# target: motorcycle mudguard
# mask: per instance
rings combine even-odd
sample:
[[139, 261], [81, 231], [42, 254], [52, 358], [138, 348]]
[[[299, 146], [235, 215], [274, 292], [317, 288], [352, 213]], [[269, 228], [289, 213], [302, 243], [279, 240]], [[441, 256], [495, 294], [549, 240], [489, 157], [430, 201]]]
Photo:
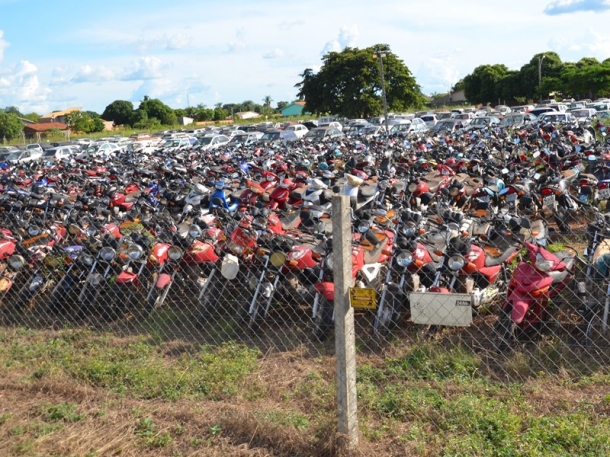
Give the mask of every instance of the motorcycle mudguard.
[[323, 282], [315, 284], [315, 289], [320, 293], [328, 300], [333, 301], [334, 299], [334, 283], [328, 282]]
[[172, 281], [172, 276], [166, 273], [161, 273], [157, 279], [155, 286], [160, 289], [164, 288], [169, 285]]
[[137, 284], [138, 275], [135, 273], [130, 273], [126, 271], [123, 271], [117, 276], [116, 281], [117, 284]]
[[511, 316], [513, 321], [517, 324], [521, 324], [530, 308], [535, 303], [531, 299], [514, 294], [508, 298], [507, 303], [512, 303]]

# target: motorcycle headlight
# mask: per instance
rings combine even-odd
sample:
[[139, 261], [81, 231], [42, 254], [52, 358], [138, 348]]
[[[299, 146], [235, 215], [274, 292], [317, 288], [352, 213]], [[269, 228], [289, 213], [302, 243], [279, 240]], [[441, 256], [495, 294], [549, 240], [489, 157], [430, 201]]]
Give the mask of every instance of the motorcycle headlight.
[[273, 285], [270, 283], [264, 283], [261, 287], [261, 293], [263, 297], [267, 298], [271, 297], [271, 296], [273, 292]]
[[181, 249], [177, 247], [173, 246], [168, 250], [168, 255], [171, 260], [176, 261], [180, 260], [182, 257], [183, 253]]
[[449, 195], [453, 197], [457, 196], [459, 192], [459, 189], [456, 187], [451, 187], [449, 190]]
[[85, 233], [90, 237], [95, 236], [97, 233], [97, 229], [94, 227], [90, 225], [85, 229]]
[[127, 256], [132, 260], [137, 260], [143, 255], [143, 251], [142, 247], [136, 244], [130, 244], [127, 250]]
[[100, 251], [99, 256], [105, 261], [110, 261], [115, 257], [116, 253], [114, 249], [110, 247], [103, 247]]
[[94, 257], [93, 256], [88, 254], [84, 254], [82, 257], [82, 261], [88, 266], [89, 266], [93, 265], [94, 261]]
[[382, 190], [384, 190], [388, 188], [389, 186], [389, 182], [386, 180], [384, 180], [378, 183], [378, 187]]
[[12, 269], [18, 270], [19, 269], [25, 265], [25, 260], [22, 256], [16, 255], [14, 255], [10, 257], [8, 261], [9, 265]]
[[459, 255], [453, 255], [448, 259], [448, 263], [447, 264], [450, 270], [455, 271], [462, 269], [465, 263], [465, 261], [463, 257]]
[[396, 263], [400, 266], [404, 267], [408, 267], [412, 262], [413, 259], [411, 254], [407, 251], [401, 251], [396, 257]]
[[326, 260], [326, 267], [330, 270], [332, 271], [334, 266], [334, 264], [332, 256], [329, 256]]
[[418, 186], [417, 183], [410, 183], [408, 186], [408, 191], [412, 193], [416, 191]]
[[403, 234], [410, 237], [414, 235], [415, 235], [415, 229], [414, 227], [410, 227], [404, 226], [402, 229]]
[[194, 238], [198, 238], [200, 237], [202, 233], [200, 229], [196, 226], [191, 226], [189, 230], [189, 233], [190, 237]]
[[29, 236], [33, 237], [38, 236], [41, 232], [40, 228], [37, 226], [33, 225], [29, 227], [28, 226], [27, 232]]
[[367, 224], [360, 224], [358, 227], [358, 231], [361, 233], [366, 233], [369, 229], [369, 225]]

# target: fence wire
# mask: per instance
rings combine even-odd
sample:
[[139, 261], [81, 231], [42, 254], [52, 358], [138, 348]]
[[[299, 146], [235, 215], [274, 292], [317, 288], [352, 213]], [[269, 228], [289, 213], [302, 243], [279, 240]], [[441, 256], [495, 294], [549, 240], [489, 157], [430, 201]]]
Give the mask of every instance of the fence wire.
[[[536, 243], [536, 225], [513, 227], [513, 232], [501, 239], [490, 236], [474, 238], [460, 228], [440, 247], [447, 223], [422, 223], [416, 237], [386, 213], [370, 224], [377, 239], [358, 231], [352, 215], [347, 226], [354, 235], [352, 261], [358, 264], [352, 287], [375, 292], [372, 302], [362, 293], [362, 303], [354, 308], [359, 426], [364, 442], [391, 438], [409, 453], [469, 453], [481, 442], [493, 447], [508, 443], [528, 426], [508, 424], [494, 413], [520, 414], [502, 401], [511, 392], [522, 399], [525, 408], [536, 408], [527, 398], [526, 382], [554, 376], [576, 385], [608, 376], [610, 337], [607, 325], [610, 292], [605, 273], [608, 248], [601, 226], [592, 237], [590, 228], [600, 217], [594, 213], [571, 215], [568, 232], [562, 232], [548, 213], [537, 221], [548, 229], [545, 243]], [[312, 359], [334, 353], [333, 262], [340, 257], [331, 253], [330, 225], [322, 236], [303, 236], [297, 240], [258, 233], [248, 221], [222, 227], [223, 238], [210, 228], [193, 230], [194, 224], [177, 228], [186, 231], [183, 244], [153, 236], [138, 219], [118, 225], [119, 235], [108, 227], [104, 229], [110, 240], [93, 224], [64, 224], [63, 242], [50, 247], [42, 234], [58, 230], [52, 224], [23, 226], [21, 245], [28, 249], [28, 258], [18, 250], [3, 260], [1, 317], [4, 326], [24, 326], [36, 329], [82, 327], [123, 336], [153, 334], [167, 342], [178, 340], [195, 345], [236, 342], [260, 349], [265, 358], [296, 350], [301, 358]], [[398, 238], [402, 232], [410, 243], [399, 247]], [[450, 240], [471, 240], [466, 247]]]

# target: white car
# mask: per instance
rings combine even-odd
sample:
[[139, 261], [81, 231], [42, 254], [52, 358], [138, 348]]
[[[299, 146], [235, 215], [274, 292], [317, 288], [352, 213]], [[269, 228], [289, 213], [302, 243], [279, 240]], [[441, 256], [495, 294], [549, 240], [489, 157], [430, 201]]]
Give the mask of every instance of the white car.
[[90, 158], [100, 158], [107, 159], [111, 156], [115, 155], [122, 150], [114, 143], [106, 142], [100, 143], [95, 143], [91, 145], [85, 150], [76, 155], [76, 160], [86, 160]]
[[70, 159], [72, 156], [74, 151], [71, 147], [67, 146], [59, 146], [53, 148], [47, 149], [43, 154], [40, 159], [44, 162], [48, 162], [59, 161], [65, 159]]
[[435, 126], [438, 121], [436, 115], [431, 115], [427, 114], [421, 116], [421, 120], [423, 120], [429, 129]]
[[27, 144], [25, 150], [29, 152], [34, 159], [37, 159], [41, 157], [44, 152], [44, 150], [40, 144], [36, 143], [32, 144]]
[[230, 138], [225, 135], [214, 135], [210, 136], [200, 137], [196, 144], [195, 142], [194, 147], [199, 147], [203, 151], [208, 150], [212, 150], [222, 146], [226, 144], [230, 141]]
[[309, 130], [304, 125], [300, 124], [293, 124], [295, 125], [290, 125], [285, 128], [284, 131], [290, 131], [295, 133], [295, 134], [299, 139], [304, 137], [305, 135]]

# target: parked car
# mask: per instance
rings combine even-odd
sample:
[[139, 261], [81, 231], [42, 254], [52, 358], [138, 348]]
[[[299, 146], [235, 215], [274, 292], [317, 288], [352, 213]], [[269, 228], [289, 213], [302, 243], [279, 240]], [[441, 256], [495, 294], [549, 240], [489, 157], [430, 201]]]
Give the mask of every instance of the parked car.
[[114, 156], [122, 150], [117, 144], [109, 142], [100, 142], [89, 145], [85, 150], [81, 151], [74, 157], [78, 160], [86, 160], [94, 158], [98, 158], [107, 159], [110, 157]]
[[597, 113], [597, 109], [587, 108], [582, 108], [578, 109], [573, 109], [568, 112], [575, 117], [579, 123], [583, 123], [587, 121], [592, 119]]
[[441, 120], [431, 129], [433, 133], [443, 134], [448, 133], [452, 133], [457, 130], [459, 130], [462, 126], [460, 121], [456, 119], [444, 119], [446, 120]]
[[432, 128], [436, 124], [438, 120], [436, 115], [434, 114], [428, 114], [421, 116], [421, 118], [425, 123], [428, 128]]
[[29, 152], [32, 156], [33, 158], [37, 159], [41, 157], [44, 151], [43, 147], [38, 143], [32, 143], [34, 144], [30, 144], [26, 145], [25, 150]]
[[71, 146], [57, 146], [59, 147], [54, 147], [46, 150], [41, 157], [42, 162], [50, 162], [59, 161], [64, 159], [68, 159], [72, 158], [74, 151]]
[[464, 127], [468, 125], [473, 121], [475, 117], [474, 113], [460, 113], [462, 114], [458, 114], [453, 118], [456, 120], [460, 123], [462, 127]]
[[552, 112], [556, 112], [556, 111], [553, 107], [549, 106], [544, 106], [540, 107], [537, 107], [531, 110], [530, 109], [530, 114], [532, 114], [538, 117], [543, 114], [546, 113]]
[[309, 130], [308, 129], [308, 128], [301, 124], [292, 124], [294, 125], [289, 125], [284, 128], [284, 131], [291, 131], [295, 133], [295, 134], [299, 139], [304, 137]]
[[5, 161], [15, 165], [19, 164], [28, 163], [36, 160], [39, 156], [34, 157], [29, 151], [25, 150], [23, 151], [19, 150], [11, 153], [6, 157]]
[[500, 118], [493, 116], [486, 116], [484, 117], [478, 117], [472, 120], [471, 123], [466, 126], [465, 130], [469, 131], [474, 130], [479, 130], [490, 127], [500, 125]]
[[550, 113], [545, 113], [540, 116], [538, 120], [542, 122], [561, 123], [568, 123], [573, 122], [577, 119], [570, 113], [548, 112]]
[[263, 132], [253, 131], [249, 131], [249, 132], [233, 136], [229, 142], [229, 144], [234, 145], [247, 145], [259, 141], [262, 137], [264, 135]]
[[223, 145], [228, 143], [231, 139], [225, 135], [212, 135], [208, 136], [200, 137], [194, 146], [200, 148], [200, 150], [212, 150], [217, 148]]
[[319, 127], [309, 131], [304, 137], [306, 139], [313, 139], [311, 140], [318, 139], [318, 140], [325, 139], [332, 139], [343, 138], [345, 135], [338, 128], [332, 127]]
[[507, 114], [504, 118], [500, 120], [499, 127], [504, 128], [521, 128], [528, 125], [536, 120], [537, 118], [534, 114], [530, 113], [514, 112]]

